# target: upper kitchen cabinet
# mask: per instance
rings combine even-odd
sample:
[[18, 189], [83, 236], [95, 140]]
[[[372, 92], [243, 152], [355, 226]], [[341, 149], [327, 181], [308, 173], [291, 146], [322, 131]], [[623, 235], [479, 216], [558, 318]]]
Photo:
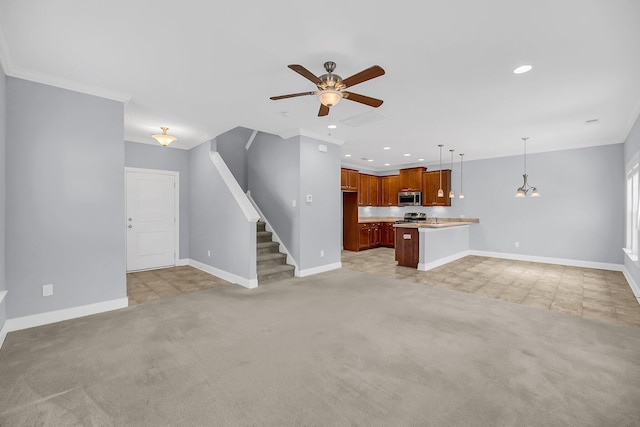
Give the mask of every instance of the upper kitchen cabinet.
[[[445, 169], [441, 171], [432, 171], [423, 173], [423, 177], [422, 200], [423, 206], [451, 206], [451, 199], [449, 198], [449, 194], [451, 187], [451, 169]], [[440, 188], [440, 172], [442, 172], [442, 189], [445, 197], [438, 197], [438, 191]]]
[[341, 171], [341, 191], [352, 191], [354, 192], [358, 190], [359, 174], [357, 170], [342, 168]]
[[381, 206], [398, 206], [398, 193], [401, 187], [401, 181], [399, 175], [392, 175], [380, 177], [382, 198], [381, 196]]
[[415, 168], [400, 169], [400, 191], [422, 191], [423, 183], [423, 174], [426, 170], [426, 167], [413, 167]]
[[365, 174], [360, 174], [358, 194], [358, 202], [359, 206], [380, 206], [380, 178], [376, 176]]

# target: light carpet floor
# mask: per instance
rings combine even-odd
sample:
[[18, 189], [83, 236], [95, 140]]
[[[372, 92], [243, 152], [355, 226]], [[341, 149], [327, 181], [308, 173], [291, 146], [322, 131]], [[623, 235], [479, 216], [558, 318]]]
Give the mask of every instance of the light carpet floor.
[[342, 269], [313, 276], [272, 283], [250, 291], [235, 285], [209, 289], [111, 312], [10, 333], [0, 353], [0, 426], [72, 426], [76, 425], [191, 426], [629, 426], [640, 425], [640, 330], [433, 287]]

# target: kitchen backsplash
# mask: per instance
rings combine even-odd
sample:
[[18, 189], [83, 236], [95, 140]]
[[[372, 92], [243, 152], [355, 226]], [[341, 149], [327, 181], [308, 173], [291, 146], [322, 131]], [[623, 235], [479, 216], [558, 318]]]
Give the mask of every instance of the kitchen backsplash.
[[411, 206], [407, 206], [403, 207], [358, 207], [358, 213], [359, 217], [403, 217], [406, 212], [422, 212], [426, 213], [428, 217], [447, 217], [451, 215], [451, 209], [446, 207], [433, 207]]

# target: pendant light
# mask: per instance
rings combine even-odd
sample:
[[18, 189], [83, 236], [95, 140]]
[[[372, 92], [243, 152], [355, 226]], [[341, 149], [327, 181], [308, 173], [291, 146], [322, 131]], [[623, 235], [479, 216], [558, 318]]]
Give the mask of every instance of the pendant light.
[[[453, 154], [455, 150], [454, 149], [450, 149], [451, 157], [451, 173], [453, 170]], [[455, 197], [454, 191], [452, 186], [451, 189], [449, 193], [449, 198], [451, 199]]]
[[462, 178], [463, 170], [463, 158], [464, 154], [460, 154], [460, 192], [458, 197], [461, 199], [465, 198], [464, 197], [463, 191], [462, 188], [463, 176]]
[[537, 188], [529, 185], [527, 181], [528, 177], [526, 170], [526, 144], [529, 137], [520, 138], [524, 141], [524, 164], [523, 185], [518, 188], [515, 197], [519, 198], [523, 198], [527, 196], [527, 194], [531, 189], [531, 193], [530, 197], [540, 197], [540, 193], [538, 192]]
[[178, 138], [168, 135], [167, 134], [168, 127], [161, 127], [162, 133], [163, 134], [156, 134], [151, 136], [158, 141], [161, 145], [165, 147], [169, 145], [169, 144], [177, 139]]
[[440, 154], [440, 184], [438, 192], [437, 197], [440, 198], [444, 197], [444, 193], [442, 187], [442, 150], [443, 144], [439, 144]]

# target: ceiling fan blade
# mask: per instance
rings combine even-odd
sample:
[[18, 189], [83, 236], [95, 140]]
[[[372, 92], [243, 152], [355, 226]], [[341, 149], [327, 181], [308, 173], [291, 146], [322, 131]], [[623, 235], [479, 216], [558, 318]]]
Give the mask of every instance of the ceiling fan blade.
[[329, 113], [329, 107], [323, 104], [320, 104], [320, 108], [318, 113], [318, 117], [325, 116], [327, 116]]
[[289, 67], [289, 68], [316, 84], [319, 84], [323, 82], [319, 79], [319, 78], [304, 67], [301, 65], [296, 64], [292, 64], [287, 66]]
[[346, 87], [350, 87], [363, 82], [380, 76], [385, 74], [385, 72], [379, 65], [375, 65], [362, 71], [343, 80], [343, 85], [344, 83]]
[[374, 107], [379, 107], [383, 102], [382, 100], [362, 95], [351, 92], [343, 91], [344, 99], [345, 99], [357, 102], [368, 105]]
[[270, 97], [271, 100], [277, 100], [295, 97], [301, 96], [312, 95], [313, 95], [317, 92], [305, 92], [301, 93], [298, 93], [285, 95], [279, 96]]

